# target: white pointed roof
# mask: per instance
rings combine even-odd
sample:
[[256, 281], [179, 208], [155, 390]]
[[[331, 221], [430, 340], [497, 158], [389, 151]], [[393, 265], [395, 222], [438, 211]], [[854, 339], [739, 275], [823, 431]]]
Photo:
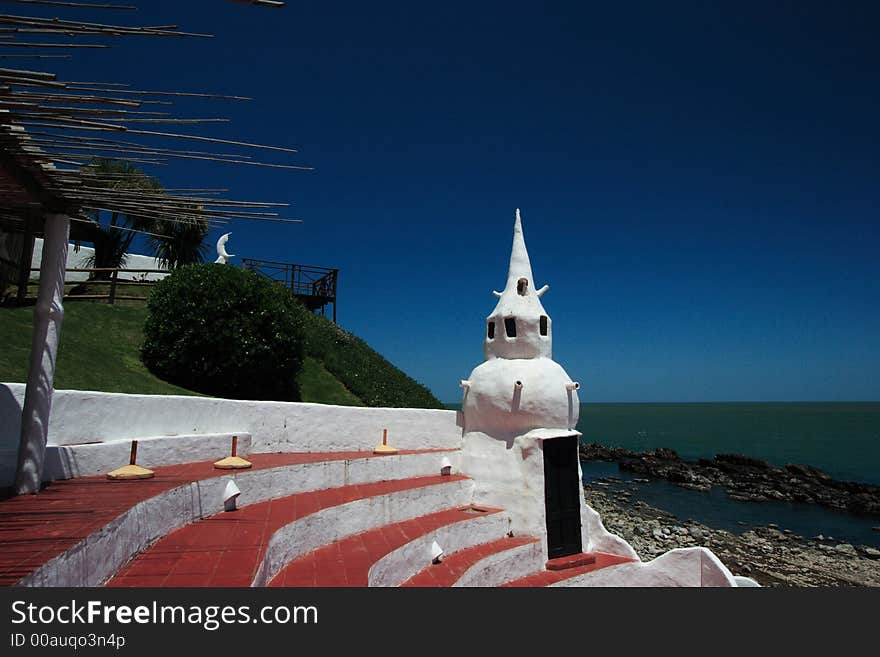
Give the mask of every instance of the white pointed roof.
[[[494, 323], [494, 336], [490, 339], [488, 329], [483, 347], [486, 358], [525, 358], [550, 357], [552, 350], [550, 320], [539, 298], [548, 288], [536, 289], [522, 226], [520, 211], [516, 209], [512, 246], [506, 284], [502, 293], [494, 292], [500, 299], [486, 322]], [[513, 320], [516, 334], [513, 338], [507, 335], [506, 320]], [[545, 317], [546, 334], [541, 333], [541, 317]]]
[[531, 287], [534, 281], [529, 257], [525, 242], [522, 226], [520, 211], [517, 207], [515, 214], [515, 220], [513, 238], [513, 242], [511, 251], [507, 281], [504, 292], [511, 290], [516, 291], [517, 282], [522, 278], [527, 278]]

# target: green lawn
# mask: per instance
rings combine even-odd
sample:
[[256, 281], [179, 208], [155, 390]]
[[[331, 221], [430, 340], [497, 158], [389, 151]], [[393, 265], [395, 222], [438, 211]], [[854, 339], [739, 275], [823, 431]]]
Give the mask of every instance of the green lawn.
[[[146, 315], [144, 304], [123, 306], [83, 301], [66, 301], [55, 381], [56, 388], [130, 393], [195, 395], [196, 393], [165, 382], [151, 374], [140, 361], [139, 351], [143, 337], [142, 329]], [[0, 382], [24, 382], [27, 376], [32, 326], [32, 307], [19, 308], [0, 308], [0, 339], [4, 347], [0, 350]], [[362, 402], [331, 374], [319, 360], [307, 356], [299, 377], [302, 401], [362, 407]]]
[[[55, 388], [152, 394], [171, 394], [194, 395], [195, 393], [162, 381], [150, 373], [140, 361], [139, 350], [142, 338], [142, 328], [146, 315], [146, 307], [120, 306], [82, 301], [67, 301], [65, 310], [55, 378]], [[0, 339], [4, 345], [0, 352], [0, 382], [24, 382], [27, 377], [32, 327], [32, 307], [0, 309]]]

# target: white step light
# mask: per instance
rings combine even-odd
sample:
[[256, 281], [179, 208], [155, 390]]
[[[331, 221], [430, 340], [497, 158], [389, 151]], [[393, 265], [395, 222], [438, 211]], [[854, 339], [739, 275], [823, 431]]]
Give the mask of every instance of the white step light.
[[443, 549], [439, 545], [435, 540], [431, 546], [430, 553], [431, 559], [433, 564], [439, 564], [444, 553]]
[[224, 507], [225, 511], [232, 511], [236, 510], [236, 501], [241, 492], [234, 480], [228, 480], [223, 492]]
[[452, 463], [448, 457], [444, 457], [441, 461], [441, 467], [440, 472], [442, 476], [450, 476], [452, 468]]

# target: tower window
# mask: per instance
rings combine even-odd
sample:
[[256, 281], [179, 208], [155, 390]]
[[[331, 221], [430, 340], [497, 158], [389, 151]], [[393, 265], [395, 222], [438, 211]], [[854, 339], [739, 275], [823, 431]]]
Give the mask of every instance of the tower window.
[[510, 317], [504, 319], [505, 327], [505, 332], [507, 337], [512, 338], [516, 337], [516, 321], [514, 317]]
[[495, 322], [493, 321], [489, 321], [487, 327], [487, 336], [489, 340], [490, 340], [494, 339], [495, 333]]
[[527, 292], [528, 288], [528, 280], [525, 278], [520, 278], [517, 283], [517, 293], [521, 296], [525, 296]]
[[539, 322], [540, 336], [548, 336], [548, 317], [543, 315], [540, 318]]

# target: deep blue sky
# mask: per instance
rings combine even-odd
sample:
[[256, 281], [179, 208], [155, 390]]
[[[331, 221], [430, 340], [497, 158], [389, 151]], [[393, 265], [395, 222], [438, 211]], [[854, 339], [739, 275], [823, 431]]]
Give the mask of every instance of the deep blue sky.
[[[235, 223], [229, 247], [237, 255], [340, 267], [339, 321], [448, 402], [459, 400], [458, 381], [480, 362], [484, 320], [495, 304], [490, 290], [504, 285], [514, 209], [520, 206], [537, 285], [552, 285], [543, 300], [554, 321], [554, 356], [582, 386], [584, 401], [880, 400], [880, 101], [880, 10], [870, 2], [442, 2], [291, 2], [281, 11], [213, 0], [141, 1], [139, 12], [100, 13], [95, 20], [167, 25], [217, 34], [215, 40], [118, 39], [111, 51], [79, 52], [73, 61], [47, 64], [69, 79], [133, 82], [146, 89], [215, 91], [255, 97], [254, 102], [179, 102], [179, 115], [232, 117], [232, 124], [200, 128], [204, 133], [301, 148], [290, 161], [317, 167], [306, 173], [195, 163], [150, 169], [169, 187], [228, 185], [231, 197], [292, 202], [288, 216], [306, 219], [301, 225]], [[47, 13], [67, 17], [84, 14], [57, 9]]]

